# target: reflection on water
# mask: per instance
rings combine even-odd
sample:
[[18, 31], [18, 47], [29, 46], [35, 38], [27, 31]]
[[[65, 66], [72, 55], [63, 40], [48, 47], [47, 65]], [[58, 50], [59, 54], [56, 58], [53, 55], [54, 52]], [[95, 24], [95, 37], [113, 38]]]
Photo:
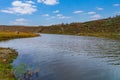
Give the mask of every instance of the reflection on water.
[[[40, 72], [38, 80], [120, 80], [120, 66], [119, 68], [120, 60], [120, 56], [119, 58], [120, 50], [120, 41], [105, 39], [98, 38], [92, 37], [72, 36], [62, 35], [54, 35], [42, 34], [42, 36], [40, 37], [24, 39], [19, 39], [11, 40], [7, 42], [2, 42], [1, 41], [0, 46], [7, 47], [11, 47], [15, 49], [19, 52], [19, 54], [18, 58], [14, 61], [13, 66], [16, 67], [16, 66], [21, 64], [25, 64], [34, 70], [36, 67], [37, 65], [40, 69]], [[111, 65], [111, 64], [115, 64], [116, 65]]]
[[14, 74], [16, 74], [16, 78], [19, 80], [32, 80], [37, 79], [35, 80], [39, 79], [40, 70], [37, 66], [35, 69], [29, 68], [31, 67], [24, 65], [26, 64], [20, 64], [22, 65], [15, 66], [13, 70], [14, 70]]

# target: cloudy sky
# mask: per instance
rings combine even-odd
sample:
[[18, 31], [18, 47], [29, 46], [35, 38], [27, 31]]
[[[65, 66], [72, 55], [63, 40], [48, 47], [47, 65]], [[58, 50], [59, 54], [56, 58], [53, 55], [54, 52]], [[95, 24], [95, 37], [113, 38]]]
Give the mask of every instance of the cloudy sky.
[[120, 13], [120, 0], [0, 0], [0, 25], [48, 25], [64, 23], [79, 22], [83, 22], [93, 20], [95, 20], [112, 16], [119, 15]]

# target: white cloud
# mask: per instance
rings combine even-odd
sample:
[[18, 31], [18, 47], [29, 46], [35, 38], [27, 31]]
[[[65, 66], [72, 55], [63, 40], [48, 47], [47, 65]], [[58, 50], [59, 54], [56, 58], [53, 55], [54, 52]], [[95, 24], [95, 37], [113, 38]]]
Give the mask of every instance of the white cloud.
[[66, 19], [70, 18], [70, 17], [62, 15], [63, 14], [57, 14], [56, 16], [60, 19]]
[[59, 4], [59, 1], [57, 0], [36, 0], [40, 3], [43, 3], [47, 5], [54, 5]]
[[12, 3], [12, 7], [2, 10], [1, 11], [1, 12], [13, 14], [19, 14], [23, 15], [24, 14], [32, 14], [32, 13], [37, 11], [36, 6], [32, 4], [34, 4], [34, 2], [32, 1], [28, 1], [24, 2], [20, 1], [13, 1]]
[[81, 10], [77, 11], [72, 12], [75, 14], [79, 14], [85, 12]]
[[92, 14], [90, 15], [96, 14], [96, 12], [88, 12], [88, 14]]
[[64, 16], [61, 14], [57, 14], [57, 17]]
[[120, 6], [120, 4], [113, 4], [113, 6], [117, 6], [116, 7]]
[[45, 20], [57, 19], [68, 19], [72, 17], [67, 16], [62, 15], [64, 14], [56, 14], [56, 16], [51, 16]]
[[51, 15], [47, 14], [43, 14], [42, 16], [43, 16], [47, 17]]
[[60, 16], [59, 19], [68, 19], [72, 17], [64, 16]]
[[104, 8], [99, 7], [95, 8], [100, 11], [104, 10]]
[[52, 12], [54, 13], [59, 13], [60, 11], [59, 10], [55, 10], [55, 11]]
[[27, 22], [29, 21], [23, 18], [19, 18], [19, 19], [14, 20], [16, 21], [11, 21], [10, 24], [15, 25], [27, 25], [28, 23]]
[[92, 20], [96, 20], [101, 18], [101, 15], [97, 14], [94, 15], [90, 17]]
[[26, 1], [26, 2], [31, 4], [35, 4], [35, 2], [31, 1]]
[[50, 17], [45, 20], [49, 20], [57, 18], [54, 16], [52, 16]]

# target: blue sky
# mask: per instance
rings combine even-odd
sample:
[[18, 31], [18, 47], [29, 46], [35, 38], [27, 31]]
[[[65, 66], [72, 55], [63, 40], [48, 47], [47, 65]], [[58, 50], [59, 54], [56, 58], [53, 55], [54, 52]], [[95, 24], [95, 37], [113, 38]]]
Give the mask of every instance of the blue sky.
[[119, 15], [120, 13], [120, 0], [0, 0], [0, 24], [3, 25], [36, 25], [34, 26], [41, 25], [48, 25], [64, 23], [79, 22], [83, 22], [87, 21], [100, 19], [105, 18], [112, 16]]

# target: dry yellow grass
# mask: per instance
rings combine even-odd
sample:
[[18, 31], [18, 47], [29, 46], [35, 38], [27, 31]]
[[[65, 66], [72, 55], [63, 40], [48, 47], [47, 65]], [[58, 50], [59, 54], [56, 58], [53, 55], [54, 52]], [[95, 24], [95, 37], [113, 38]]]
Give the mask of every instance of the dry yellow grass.
[[31, 37], [40, 36], [37, 34], [31, 33], [19, 32], [19, 34], [16, 32], [11, 32], [5, 31], [7, 32], [0, 32], [0, 40], [6, 40], [16, 38], [24, 38]]
[[111, 39], [120, 40], [120, 33], [80, 33], [76, 35], [83, 36], [91, 36], [96, 37], [107, 38]]

